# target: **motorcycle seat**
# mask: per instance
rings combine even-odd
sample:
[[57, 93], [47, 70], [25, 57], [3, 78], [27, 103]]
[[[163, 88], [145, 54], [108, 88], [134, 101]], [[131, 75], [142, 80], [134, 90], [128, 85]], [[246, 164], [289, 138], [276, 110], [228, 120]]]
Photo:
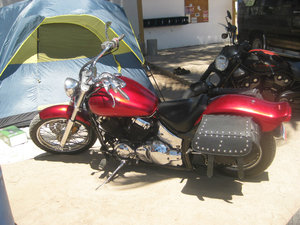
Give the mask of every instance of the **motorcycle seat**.
[[296, 81], [300, 81], [300, 62], [289, 62], [290, 66], [291, 69], [293, 74]]
[[180, 133], [185, 133], [192, 129], [196, 121], [201, 115], [207, 107], [209, 98], [206, 94], [201, 94], [201, 95], [187, 99], [183, 99], [164, 102], [160, 103], [158, 109], [159, 118], [160, 118], [164, 125], [170, 129]]

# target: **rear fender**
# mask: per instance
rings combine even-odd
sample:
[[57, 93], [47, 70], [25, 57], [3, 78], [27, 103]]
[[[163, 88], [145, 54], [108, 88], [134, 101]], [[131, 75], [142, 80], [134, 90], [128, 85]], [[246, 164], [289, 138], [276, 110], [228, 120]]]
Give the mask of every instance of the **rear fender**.
[[[282, 122], [289, 121], [291, 117], [291, 109], [290, 105], [286, 102], [271, 102], [244, 95], [225, 95], [218, 98], [209, 104], [203, 114], [227, 114], [243, 116], [252, 117], [255, 122], [261, 127], [262, 132], [269, 132], [275, 130]], [[196, 121], [196, 125], [201, 121], [202, 117], [201, 117]]]
[[[63, 118], [70, 119], [73, 111], [74, 109], [74, 107], [69, 105], [57, 105], [46, 108], [39, 112], [40, 118], [44, 120], [46, 119], [55, 118]], [[86, 112], [78, 112], [76, 117], [75, 119], [84, 123], [85, 124], [90, 126], [91, 124], [89, 121], [88, 113]]]

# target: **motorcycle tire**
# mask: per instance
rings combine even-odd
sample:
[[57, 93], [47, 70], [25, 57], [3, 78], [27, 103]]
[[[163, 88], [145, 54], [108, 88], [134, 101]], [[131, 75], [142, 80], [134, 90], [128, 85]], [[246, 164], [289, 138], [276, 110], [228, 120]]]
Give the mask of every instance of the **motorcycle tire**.
[[[273, 135], [269, 134], [263, 134], [261, 138], [260, 145], [261, 143], [261, 148], [254, 146], [251, 153], [243, 158], [244, 164], [244, 177], [247, 178], [257, 176], [263, 173], [271, 164], [274, 159], [276, 150], [276, 144]], [[238, 175], [237, 165], [229, 165], [231, 166], [227, 166], [217, 167], [220, 172], [233, 177], [237, 177]]]
[[97, 136], [94, 130], [89, 126], [80, 121], [75, 121], [75, 122], [71, 130], [71, 132], [63, 149], [60, 146], [60, 141], [67, 123], [67, 119], [63, 118], [53, 118], [45, 120], [41, 119], [39, 115], [36, 115], [31, 122], [29, 129], [29, 133], [32, 140], [38, 147], [46, 151], [51, 153], [62, 154], [75, 154], [87, 150], [93, 146], [97, 139]]

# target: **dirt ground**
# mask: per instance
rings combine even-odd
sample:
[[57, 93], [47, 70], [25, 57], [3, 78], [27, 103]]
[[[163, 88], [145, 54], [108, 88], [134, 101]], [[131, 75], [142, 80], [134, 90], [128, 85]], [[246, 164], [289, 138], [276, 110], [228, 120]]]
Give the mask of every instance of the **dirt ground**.
[[[300, 122], [287, 123], [288, 138], [286, 142], [278, 142], [278, 150], [274, 162], [265, 173], [254, 179], [238, 180], [215, 173], [213, 179], [206, 178], [204, 170], [199, 173], [182, 171], [147, 165], [138, 165], [126, 166], [114, 180], [97, 190], [96, 189], [104, 180], [106, 173], [97, 171], [97, 163], [103, 155], [87, 152], [72, 156], [41, 154], [32, 159], [1, 165], [6, 186], [15, 222], [19, 225], [67, 225], [138, 224], [201, 224], [260, 225], [270, 224], [274, 225], [293, 224], [299, 224], [299, 217], [292, 218], [300, 208], [300, 138]], [[112, 161], [109, 165], [110, 172], [118, 165]], [[33, 148], [30, 140], [23, 148]], [[92, 149], [98, 149], [97, 143]], [[180, 85], [177, 92], [181, 90]]]

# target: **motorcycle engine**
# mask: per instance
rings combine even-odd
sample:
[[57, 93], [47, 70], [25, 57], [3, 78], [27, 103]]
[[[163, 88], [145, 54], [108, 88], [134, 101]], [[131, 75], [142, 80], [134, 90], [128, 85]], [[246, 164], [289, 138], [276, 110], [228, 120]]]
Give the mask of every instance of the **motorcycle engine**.
[[[291, 73], [290, 68], [288, 63], [283, 60], [280, 56], [269, 51], [261, 50], [251, 50], [244, 62], [243, 69], [244, 73], [244, 77], [240, 83], [239, 82], [239, 87], [245, 88], [256, 88], [260, 89], [262, 94], [264, 98], [274, 102], [279, 92], [281, 92], [287, 88], [287, 87], [292, 84], [293, 78], [289, 75], [293, 73]], [[240, 77], [241, 71], [240, 73], [239, 69], [234, 72], [234, 77], [241, 81]]]
[[275, 71], [267, 73], [261, 73], [239, 68], [233, 73], [233, 80], [236, 88], [248, 88], [253, 89], [255, 88], [260, 90], [262, 95], [264, 99], [271, 101], [275, 101], [277, 97], [278, 93], [282, 92], [284, 90], [293, 83], [293, 79], [288, 73], [280, 71]]
[[146, 140], [156, 134], [158, 130], [158, 128], [154, 120], [147, 118], [135, 118], [103, 117], [99, 117], [98, 122], [100, 126], [105, 132], [111, 136], [119, 139], [119, 140], [123, 139], [127, 140], [132, 143], [138, 143]]
[[261, 77], [257, 75], [247, 73], [249, 72], [241, 68], [238, 68], [238, 69], [234, 71], [233, 76], [234, 82], [236, 87], [241, 88], [250, 88], [252, 89], [257, 88], [260, 86], [261, 82]]
[[182, 165], [181, 152], [181, 148], [182, 140], [167, 130], [166, 128], [153, 118], [120, 118], [108, 117], [110, 118], [99, 117], [98, 122], [102, 130], [103, 130], [110, 136], [114, 143], [113, 148], [119, 157], [125, 159], [130, 159], [141, 160], [148, 163], [153, 163], [161, 165], [180, 166]]
[[159, 122], [159, 130], [156, 137], [151, 138], [147, 142], [136, 149], [137, 157], [144, 162], [153, 163], [161, 165], [176, 166], [180, 166], [183, 164], [181, 156], [182, 139], [177, 137], [169, 131], [162, 125]]

